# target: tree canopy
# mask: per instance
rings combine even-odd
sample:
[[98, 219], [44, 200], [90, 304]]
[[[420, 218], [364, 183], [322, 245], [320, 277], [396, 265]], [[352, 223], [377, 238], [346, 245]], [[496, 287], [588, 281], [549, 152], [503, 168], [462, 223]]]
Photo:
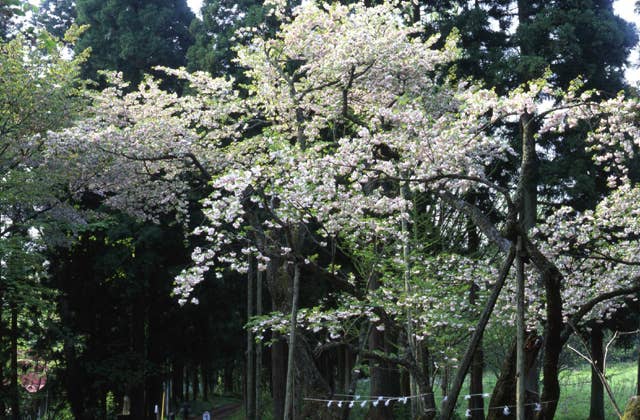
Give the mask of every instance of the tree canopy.
[[[560, 354], [575, 332], [588, 337], [592, 326], [621, 315], [640, 291], [637, 164], [639, 99], [623, 84], [622, 73], [630, 48], [638, 42], [631, 26], [613, 14], [611, 2], [448, 1], [422, 4], [375, 2], [316, 3], [204, 3], [201, 20], [194, 21], [184, 2], [77, 1], [77, 23], [89, 23], [77, 42], [73, 56], [44, 31], [33, 48], [22, 36], [2, 43], [6, 91], [0, 167], [5, 188], [1, 196], [3, 281], [19, 284], [18, 256], [37, 272], [46, 254], [52, 275], [48, 282], [59, 318], [60, 374], [75, 417], [100, 417], [107, 409], [108, 394], [135, 396], [133, 416], [152, 416], [152, 403], [169, 377], [178, 387], [174, 399], [206, 393], [213, 369], [230, 389], [229, 369], [240, 357], [226, 358], [224, 352], [185, 349], [186, 343], [214, 348], [215, 342], [205, 334], [225, 331], [219, 346], [239, 346], [238, 324], [247, 321], [245, 385], [248, 418], [259, 418], [262, 348], [253, 341], [270, 343], [273, 408], [275, 418], [348, 417], [360, 379], [367, 378], [369, 396], [361, 400], [373, 418], [393, 418], [393, 407], [410, 401], [414, 416], [452, 418], [467, 372], [472, 371], [469, 413], [485, 411], [471, 396], [482, 396], [482, 345], [500, 328], [516, 336], [491, 397], [490, 407], [516, 407], [540, 418], [554, 418], [560, 397]], [[81, 89], [78, 67], [86, 61], [87, 77], [105, 69], [102, 85]], [[18, 324], [15, 295], [5, 294], [11, 325]], [[438, 404], [433, 394], [436, 375], [447, 398]], [[536, 377], [528, 390], [542, 389], [525, 395], [524, 377]], [[17, 355], [17, 326], [11, 338], [12, 355]], [[333, 410], [335, 398], [352, 404]], [[177, 79], [184, 90], [162, 82]], [[96, 297], [95, 305], [82, 300], [86, 294]], [[176, 341], [164, 351], [159, 342]], [[90, 391], [76, 386], [91, 381]]]
[[90, 46], [92, 54], [85, 67], [85, 75], [94, 78], [98, 70], [116, 70], [122, 72], [125, 78], [136, 83], [142, 79], [143, 73], [152, 71], [153, 66], [162, 65], [177, 67], [185, 65], [185, 54], [192, 41], [188, 28], [194, 16], [184, 0], [142, 1], [135, 2], [116, 0], [79, 0], [76, 4], [78, 25], [88, 24], [89, 28], [78, 41], [76, 48], [80, 51]]

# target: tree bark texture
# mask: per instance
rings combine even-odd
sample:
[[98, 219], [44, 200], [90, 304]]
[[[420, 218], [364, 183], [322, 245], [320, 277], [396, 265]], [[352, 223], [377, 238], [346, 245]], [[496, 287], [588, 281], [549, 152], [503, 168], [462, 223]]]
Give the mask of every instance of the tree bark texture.
[[[514, 342], [502, 365], [499, 378], [493, 390], [489, 404], [490, 407], [494, 407], [515, 406], [516, 388], [516, 343]], [[538, 357], [539, 351], [542, 345], [542, 341], [535, 331], [529, 332], [526, 338], [524, 347], [525, 353], [525, 374], [536, 368], [536, 361]], [[487, 420], [497, 420], [505, 418], [500, 410], [493, 409], [488, 411]], [[537, 395], [528, 393], [525, 402], [530, 403], [538, 402]], [[529, 405], [526, 412], [526, 418], [534, 418], [534, 413], [533, 406]], [[515, 410], [511, 410], [512, 414], [509, 418], [514, 418]]]
[[[393, 395], [400, 387], [399, 370], [395, 376], [393, 369], [397, 367], [382, 361], [372, 361], [369, 362], [370, 370], [370, 395], [375, 396]], [[386, 352], [389, 343], [387, 343], [386, 330], [380, 331], [376, 328], [372, 328], [369, 337], [368, 349], [372, 351], [377, 351]], [[376, 407], [370, 406], [366, 416], [367, 420], [384, 420], [393, 419], [393, 412], [392, 408], [380, 404]], [[379, 288], [381, 284], [378, 276], [374, 274], [371, 278], [369, 285], [369, 290], [375, 290]]]
[[448, 397], [447, 401], [443, 402], [441, 420], [448, 420], [452, 418], [456, 402], [475, 352], [481, 340], [482, 336], [500, 293], [505, 282], [512, 264], [515, 258], [515, 248], [512, 246], [509, 251], [508, 255], [500, 271], [499, 276], [477, 324], [466, 351], [462, 358], [454, 380], [451, 387], [451, 391], [447, 393]]
[[599, 374], [598, 371], [602, 373], [602, 368], [604, 365], [603, 338], [603, 333], [602, 329], [598, 324], [594, 324], [590, 336], [590, 353], [595, 366], [592, 366], [591, 379], [591, 385], [590, 408], [589, 420], [595, 420], [604, 419], [604, 387]]
[[517, 420], [525, 420], [525, 403], [526, 395], [525, 386], [526, 376], [525, 371], [526, 367], [525, 356], [525, 336], [526, 332], [525, 315], [525, 279], [523, 249], [522, 238], [518, 236], [517, 245], [516, 270], [516, 339], [517, 343], [516, 350], [516, 416]]
[[[261, 416], [261, 404], [262, 382], [262, 343], [256, 343], [255, 381], [255, 407], [256, 415], [259, 419]], [[261, 316], [263, 312], [262, 299], [263, 299], [262, 292], [263, 271], [257, 271], [256, 276], [256, 315]]]
[[470, 369], [470, 392], [471, 396], [468, 407], [471, 411], [471, 420], [485, 420], [484, 409], [483, 386], [484, 360], [482, 346], [481, 342], [475, 351]]
[[296, 345], [297, 316], [300, 285], [300, 268], [298, 264], [295, 264], [294, 269], [292, 292], [292, 298], [290, 324], [289, 338], [288, 343], [289, 343], [287, 363], [287, 375], [285, 397], [285, 408], [284, 419], [289, 420], [293, 418], [294, 388], [295, 375], [294, 377], [295, 362], [294, 358]]
[[271, 347], [271, 388], [272, 394], [274, 419], [280, 419], [284, 418], [285, 391], [286, 383], [286, 361], [287, 349], [284, 340], [277, 340]]
[[[246, 418], [249, 420], [254, 420], [256, 417], [255, 394], [255, 358], [253, 333], [247, 328], [246, 339], [246, 368], [245, 372], [246, 376], [245, 399], [246, 407]], [[250, 255], [248, 262], [249, 269], [247, 276], [247, 322], [249, 322], [253, 316], [254, 286], [253, 258]]]

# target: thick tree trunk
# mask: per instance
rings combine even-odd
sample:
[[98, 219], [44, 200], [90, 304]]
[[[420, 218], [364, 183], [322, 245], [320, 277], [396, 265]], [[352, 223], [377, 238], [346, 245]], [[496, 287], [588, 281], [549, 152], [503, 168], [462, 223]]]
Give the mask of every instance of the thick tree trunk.
[[603, 338], [603, 333], [602, 329], [598, 324], [594, 324], [592, 328], [590, 339], [591, 354], [595, 367], [592, 365], [591, 380], [590, 415], [589, 416], [589, 420], [595, 420], [604, 419], [604, 387], [599, 375], [598, 371], [602, 372], [602, 368], [604, 365]]
[[[331, 389], [320, 373], [314, 359], [312, 349], [307, 345], [304, 335], [297, 331], [295, 339], [294, 359], [296, 390], [300, 392], [299, 396], [305, 396], [319, 398], [324, 398], [331, 395]], [[292, 288], [288, 286], [290, 277], [286, 272], [286, 267], [282, 267], [282, 261], [272, 258], [270, 264], [270, 268], [267, 272], [267, 279], [268, 289], [273, 301], [273, 309], [284, 313], [291, 312], [292, 294]], [[330, 409], [321, 404], [309, 403], [304, 406], [298, 419], [311, 418], [320, 418], [324, 419], [339, 418], [340, 414], [339, 410]], [[274, 384], [273, 390], [274, 396], [274, 408], [277, 408], [276, 400], [278, 399], [276, 393], [277, 389]], [[276, 372], [272, 372], [272, 383], [275, 384]], [[283, 397], [282, 405], [285, 406], [286, 393]], [[286, 384], [286, 375], [282, 383]], [[284, 418], [285, 410], [283, 416], [274, 418]], [[280, 389], [285, 391], [286, 386]], [[272, 368], [276, 369], [275, 363]]]
[[503, 286], [515, 257], [515, 250], [513, 246], [509, 250], [508, 255], [500, 271], [499, 276], [477, 324], [472, 336], [469, 344], [461, 361], [455, 378], [451, 388], [451, 392], [447, 393], [448, 399], [443, 404], [441, 418], [443, 420], [449, 420], [453, 415], [455, 405], [474, 354], [481, 340], [485, 329]]
[[189, 401], [190, 399], [190, 382], [189, 378], [190, 370], [188, 366], [185, 366], [184, 371], [184, 376], [180, 379], [183, 381], [184, 393], [184, 402]]
[[435, 398], [432, 385], [433, 381], [432, 376], [432, 364], [430, 351], [426, 340], [424, 340], [421, 350], [422, 356], [422, 363], [424, 376], [426, 380], [426, 387], [420, 391], [427, 395], [423, 398], [425, 410], [425, 414], [424, 416], [425, 420], [433, 420], [436, 416], [436, 409]]
[[[370, 371], [370, 396], [377, 396], [393, 395], [391, 385], [393, 379], [390, 375], [391, 371], [389, 370], [390, 366], [381, 361], [369, 361]], [[370, 405], [366, 418], [369, 420], [382, 420], [393, 419], [393, 409], [380, 404], [377, 407]], [[369, 337], [369, 341], [368, 348], [372, 351], [379, 351], [384, 352], [386, 347], [385, 342], [385, 331], [380, 331], [376, 328], [372, 328]], [[372, 275], [369, 285], [370, 290], [376, 290], [381, 286], [378, 275]], [[398, 387], [400, 386], [398, 377]]]
[[[514, 405], [516, 392], [515, 380], [516, 368], [516, 343], [514, 342], [509, 351], [501, 367], [499, 377], [493, 390], [489, 404], [490, 407], [499, 407], [507, 405]], [[487, 420], [496, 420], [502, 418], [501, 412], [498, 410], [489, 410], [487, 417]]]
[[200, 394], [199, 393], [199, 371], [197, 361], [193, 361], [193, 367], [191, 377], [193, 400], [197, 400]]
[[[370, 361], [370, 396], [377, 396], [394, 395], [394, 380], [397, 380], [397, 388], [399, 388], [399, 378], [393, 375], [389, 365], [380, 361]], [[366, 417], [369, 420], [382, 420], [393, 419], [393, 409], [380, 403], [377, 407], [371, 406]], [[385, 352], [385, 332], [373, 328], [369, 336], [369, 350]]]
[[[362, 326], [361, 326], [358, 343], [358, 350], [350, 365], [352, 370], [349, 376], [349, 385], [348, 383], [346, 394], [353, 396], [356, 394], [357, 384], [361, 376], [361, 371], [359, 367], [361, 363], [361, 353], [367, 344], [369, 335], [371, 332], [371, 326], [369, 322], [367, 322]], [[350, 409], [348, 405], [344, 407], [342, 414], [341, 420], [348, 420], [351, 409]]]
[[289, 420], [294, 418], [293, 407], [294, 402], [295, 360], [297, 320], [298, 304], [300, 288], [300, 268], [298, 264], [294, 264], [294, 269], [292, 293], [291, 315], [290, 320], [289, 343], [287, 363], [287, 375], [285, 395], [285, 407], [284, 420]]
[[148, 330], [147, 344], [148, 348], [148, 360], [154, 368], [148, 373], [146, 381], [147, 409], [147, 413], [150, 418], [155, 418], [155, 406], [161, 407], [163, 391], [163, 381], [166, 375], [165, 368], [165, 361], [162, 353], [163, 345], [161, 341], [162, 331], [162, 326], [161, 315], [164, 309], [160, 304], [161, 296], [158, 291], [160, 289], [160, 285], [156, 276], [151, 276], [150, 281], [154, 282], [151, 286], [149, 291], [152, 295], [149, 301]]
[[[298, 336], [296, 340], [295, 359], [295, 373], [297, 386], [300, 392], [301, 396], [317, 396], [326, 398], [332, 393], [330, 388], [318, 369], [313, 356], [313, 352], [306, 341], [304, 336], [298, 332]], [[321, 419], [326, 420], [339, 419], [341, 415], [340, 411], [333, 408], [327, 408], [325, 404], [314, 403], [310, 402], [301, 409], [295, 419]]]
[[[255, 394], [255, 359], [253, 333], [247, 328], [246, 347], [246, 383], [245, 392], [246, 414], [247, 420], [254, 420], [256, 417]], [[254, 286], [253, 258], [250, 255], [248, 262], [249, 268], [247, 278], [247, 322], [249, 322], [253, 316]]]
[[[472, 420], [484, 420], [484, 403], [483, 392], [484, 356], [482, 346], [482, 339], [478, 344], [476, 351], [474, 353], [470, 368], [470, 397], [468, 406]], [[468, 252], [472, 255], [478, 252], [480, 247], [480, 239], [477, 229], [470, 220], [467, 224], [468, 246]], [[477, 295], [479, 287], [472, 278], [471, 281], [469, 296], [469, 304], [474, 307], [477, 305]], [[473, 195], [470, 201], [475, 205], [477, 201]]]
[[526, 395], [525, 384], [526, 380], [525, 341], [526, 328], [525, 315], [525, 279], [523, 249], [522, 237], [519, 237], [517, 241], [516, 272], [516, 335], [517, 339], [516, 354], [516, 416], [517, 420], [525, 420], [525, 406]]
[[543, 276], [546, 299], [546, 318], [543, 360], [543, 390], [541, 399], [544, 403], [542, 412], [545, 419], [553, 419], [557, 408], [558, 401], [560, 397], [560, 389], [558, 377], [559, 371], [559, 360], [563, 345], [561, 335], [563, 327], [562, 308], [562, 298], [560, 292], [560, 278], [559, 273], [549, 273]]
[[[82, 385], [85, 382], [76, 356], [75, 345], [73, 338], [65, 334], [63, 341], [63, 350], [66, 367], [64, 371], [64, 379], [67, 395], [73, 416], [77, 420], [88, 420], [91, 418], [85, 414], [85, 390]], [[60, 299], [60, 314], [62, 319], [70, 322], [70, 312], [67, 301], [63, 298]]]
[[273, 413], [275, 419], [283, 419], [284, 417], [285, 391], [286, 383], [286, 359], [287, 349], [284, 340], [277, 340], [271, 347], [271, 389], [273, 404]]
[[223, 388], [225, 393], [228, 394], [232, 394], [234, 391], [234, 386], [233, 375], [234, 367], [231, 365], [226, 365], [224, 369], [223, 380]]
[[[492, 393], [489, 407], [499, 407], [508, 406], [512, 407], [515, 405], [516, 389], [516, 343], [514, 342], [501, 368], [500, 375]], [[525, 342], [525, 376], [532, 370], [536, 368], [536, 362], [542, 343], [542, 341], [535, 331], [528, 333]], [[488, 411], [487, 420], [494, 420], [505, 419], [501, 410], [492, 409]], [[537, 402], [537, 395], [527, 394], [525, 401], [528, 403]], [[527, 406], [526, 418], [534, 418], [533, 406]], [[515, 414], [515, 410], [511, 410], [512, 414]]]
[[209, 391], [209, 373], [207, 363], [206, 361], [201, 361], [202, 384], [202, 397], [204, 401], [208, 401]]
[[[142, 290], [138, 290], [139, 296], [134, 300], [131, 316], [131, 323], [132, 327], [131, 334], [131, 349], [141, 364], [140, 369], [143, 369], [143, 364], [146, 360], [145, 347], [146, 336], [145, 332], [146, 316], [146, 300]], [[130, 383], [130, 390], [131, 412], [132, 418], [139, 419], [146, 419], [145, 412], [145, 379], [143, 375], [136, 375], [133, 380], [134, 382]]]
[[471, 420], [485, 420], [484, 410], [483, 385], [484, 363], [482, 345], [480, 342], [474, 354], [470, 369], [470, 392], [471, 396], [468, 407], [471, 411]]
[[[255, 381], [255, 405], [256, 415], [259, 419], [261, 416], [262, 370], [262, 344], [257, 342], [256, 347]], [[256, 276], [256, 315], [261, 316], [263, 312], [262, 301], [262, 281], [263, 271], [257, 271]]]
[[172, 399], [176, 404], [180, 401], [184, 400], [184, 392], [183, 383], [184, 371], [183, 362], [174, 359], [172, 369]]

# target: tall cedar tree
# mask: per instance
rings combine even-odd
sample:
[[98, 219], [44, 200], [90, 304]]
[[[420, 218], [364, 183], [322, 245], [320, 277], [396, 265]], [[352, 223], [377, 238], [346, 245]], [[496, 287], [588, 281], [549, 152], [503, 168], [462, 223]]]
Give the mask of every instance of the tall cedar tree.
[[241, 76], [233, 63], [234, 54], [231, 47], [239, 41], [235, 33], [238, 29], [246, 27], [256, 27], [265, 20], [265, 10], [261, 1], [249, 0], [232, 1], [228, 0], [204, 0], [201, 10], [202, 18], [193, 20], [190, 30], [194, 38], [194, 43], [189, 49], [187, 55], [188, 69], [193, 70], [200, 70], [207, 71], [215, 76], [219, 76], [231, 74], [235, 76]]
[[[454, 27], [459, 30], [464, 55], [455, 68], [459, 77], [474, 77], [504, 93], [530, 79], [543, 76], [547, 69], [551, 70], [553, 83], [566, 89], [572, 80], [579, 76], [583, 78], [586, 87], [600, 90], [604, 96], [612, 96], [625, 87], [624, 70], [631, 50], [638, 42], [635, 25], [614, 14], [612, 0], [515, 1], [511, 0], [477, 0], [473, 2], [453, 0], [441, 0], [434, 2], [422, 2], [422, 14], [430, 17], [430, 30], [447, 35]], [[538, 142], [548, 153], [538, 156], [538, 182], [545, 200], [571, 205], [578, 209], [591, 208], [607, 189], [604, 176], [592, 176], [600, 171], [585, 151], [584, 138], [579, 129], [561, 136], [545, 135]]]
[[76, 0], [44, 0], [41, 4], [35, 18], [36, 23], [41, 25], [50, 33], [61, 40], [66, 32], [77, 19], [76, 4]]
[[126, 79], [135, 84], [140, 81], [144, 72], [149, 72], [156, 65], [178, 67], [186, 65], [185, 54], [192, 41], [188, 28], [194, 16], [185, 0], [77, 0], [77, 23], [82, 24], [89, 24], [90, 28], [84, 34], [78, 42], [77, 50], [92, 47], [92, 54], [85, 67], [85, 76], [95, 78], [98, 70], [114, 70], [121, 71]]

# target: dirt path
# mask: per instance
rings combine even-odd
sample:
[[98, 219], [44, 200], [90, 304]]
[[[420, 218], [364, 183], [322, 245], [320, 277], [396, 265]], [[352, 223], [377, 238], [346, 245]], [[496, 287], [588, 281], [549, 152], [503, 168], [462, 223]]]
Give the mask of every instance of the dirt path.
[[223, 420], [229, 418], [233, 414], [239, 409], [241, 408], [242, 403], [233, 403], [231, 404], [227, 404], [217, 408], [211, 410], [210, 412], [211, 416], [211, 420]]

